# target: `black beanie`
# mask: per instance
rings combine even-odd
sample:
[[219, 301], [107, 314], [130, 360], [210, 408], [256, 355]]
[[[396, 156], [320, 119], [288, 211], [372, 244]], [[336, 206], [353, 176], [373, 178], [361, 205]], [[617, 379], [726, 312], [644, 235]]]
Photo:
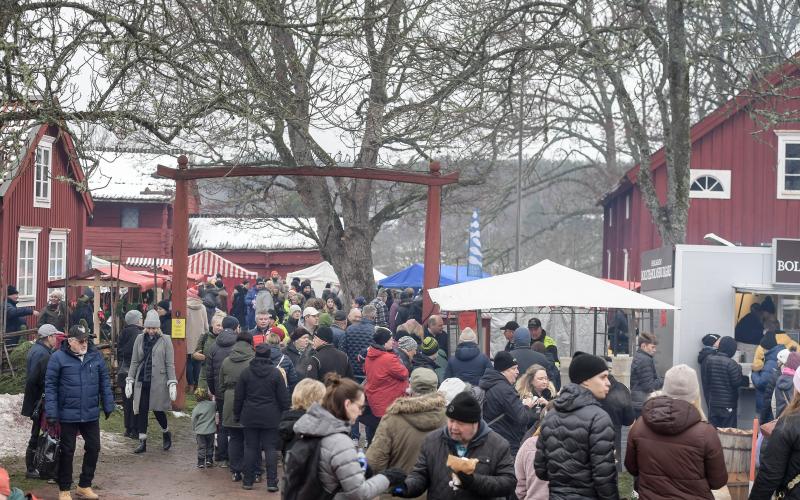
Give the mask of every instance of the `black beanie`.
[[706, 334], [702, 339], [702, 344], [705, 346], [709, 347], [713, 347], [716, 342], [720, 339], [720, 335], [716, 334]]
[[332, 329], [329, 327], [323, 326], [318, 328], [315, 334], [315, 336], [319, 338], [328, 344], [332, 344], [334, 340]]
[[494, 369], [499, 372], [501, 372], [518, 364], [518, 363], [511, 353], [505, 351], [501, 351], [496, 354], [494, 360]]
[[481, 419], [481, 408], [480, 404], [472, 394], [468, 392], [461, 392], [455, 396], [451, 402], [446, 408], [446, 416], [451, 419], [466, 423], [478, 423]]
[[271, 356], [271, 349], [270, 345], [266, 343], [262, 343], [255, 347], [255, 357], [260, 358], [265, 358], [269, 359]]
[[388, 342], [392, 337], [391, 331], [387, 328], [383, 327], [376, 327], [375, 332], [373, 336], [373, 340], [375, 344], [382, 346]]
[[157, 303], [157, 306], [169, 312], [171, 310], [170, 307], [170, 302], [166, 300], [162, 300]]
[[733, 357], [738, 347], [736, 342], [734, 338], [729, 336], [725, 336], [720, 339], [718, 350], [722, 353], [729, 357]]
[[574, 354], [569, 367], [569, 376], [572, 383], [579, 384], [603, 372], [608, 370], [607, 363], [600, 357], [579, 351]]
[[233, 316], [226, 316], [222, 321], [222, 325], [223, 329], [234, 330], [240, 326], [237, 318]]

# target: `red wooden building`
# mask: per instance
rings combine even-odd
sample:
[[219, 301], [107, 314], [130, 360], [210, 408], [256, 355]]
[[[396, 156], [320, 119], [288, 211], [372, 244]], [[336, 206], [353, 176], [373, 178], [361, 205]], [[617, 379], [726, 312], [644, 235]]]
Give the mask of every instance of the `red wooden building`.
[[0, 150], [3, 178], [0, 187], [0, 263], [3, 285], [15, 284], [20, 294], [19, 305], [41, 308], [47, 303], [47, 282], [84, 271], [84, 243], [87, 221], [94, 209], [92, 198], [88, 192], [79, 188], [86, 178], [77, 157], [72, 139], [69, 134], [55, 126], [29, 124], [5, 125], [0, 130], [3, 139]]
[[[713, 233], [734, 243], [749, 246], [769, 245], [773, 237], [800, 237], [800, 123], [788, 121], [765, 130], [763, 124], [754, 119], [752, 112], [762, 108], [786, 115], [800, 111], [800, 88], [787, 91], [788, 96], [765, 103], [746, 94], [739, 95], [694, 125], [691, 130], [691, 179], [690, 206], [686, 239], [687, 244], [702, 244], [706, 234]], [[627, 172], [615, 188], [604, 196], [600, 202], [604, 208], [603, 277], [623, 280], [640, 281], [640, 253], [662, 246], [662, 241], [645, 205], [637, 181], [639, 165]], [[656, 189], [663, 202], [666, 195], [665, 151], [663, 147], [651, 157], [651, 168]], [[769, 77], [771, 85], [779, 84], [787, 74], [795, 78], [800, 71], [796, 66], [786, 66]]]
[[[140, 262], [172, 258], [172, 205], [175, 189], [174, 181], [154, 176], [156, 165], [160, 163], [171, 166], [176, 164], [176, 157], [143, 152], [110, 152], [96, 151], [91, 155], [99, 160], [88, 182], [96, 208], [87, 228], [86, 248], [91, 250], [93, 255], [111, 261], [121, 261], [125, 263], [131, 259]], [[197, 196], [189, 196], [190, 213], [196, 213], [199, 204]]]

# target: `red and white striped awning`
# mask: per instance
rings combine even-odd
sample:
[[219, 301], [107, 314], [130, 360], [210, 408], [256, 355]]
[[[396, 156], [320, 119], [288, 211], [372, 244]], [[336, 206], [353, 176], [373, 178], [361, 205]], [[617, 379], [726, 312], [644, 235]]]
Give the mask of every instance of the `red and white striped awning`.
[[231, 278], [256, 278], [258, 273], [250, 271], [243, 267], [215, 253], [208, 250], [203, 251], [190, 255], [188, 259], [188, 273], [203, 274], [209, 276], [213, 276], [218, 273], [224, 277]]

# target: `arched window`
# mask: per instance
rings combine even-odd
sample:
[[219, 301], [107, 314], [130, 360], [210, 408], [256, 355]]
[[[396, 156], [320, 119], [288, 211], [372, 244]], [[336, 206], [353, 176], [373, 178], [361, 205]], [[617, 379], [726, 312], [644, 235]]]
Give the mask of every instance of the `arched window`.
[[702, 169], [692, 169], [690, 173], [690, 198], [721, 199], [730, 199], [731, 195], [731, 170]]
[[723, 192], [724, 190], [722, 183], [716, 178], [712, 176], [707, 175], [698, 178], [694, 181], [690, 187], [691, 191], [699, 192], [710, 191], [719, 192]]

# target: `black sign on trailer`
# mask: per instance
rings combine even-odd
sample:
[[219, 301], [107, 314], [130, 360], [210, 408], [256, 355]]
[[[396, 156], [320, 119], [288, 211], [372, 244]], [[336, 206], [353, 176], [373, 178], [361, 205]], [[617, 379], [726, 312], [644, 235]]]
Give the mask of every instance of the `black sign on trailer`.
[[641, 258], [641, 272], [640, 277], [641, 287], [641, 291], [648, 291], [673, 288], [674, 284], [674, 251], [673, 247], [669, 246], [643, 252]]
[[773, 282], [777, 284], [788, 284], [795, 285], [800, 284], [800, 239], [791, 239], [775, 238], [773, 241]]

